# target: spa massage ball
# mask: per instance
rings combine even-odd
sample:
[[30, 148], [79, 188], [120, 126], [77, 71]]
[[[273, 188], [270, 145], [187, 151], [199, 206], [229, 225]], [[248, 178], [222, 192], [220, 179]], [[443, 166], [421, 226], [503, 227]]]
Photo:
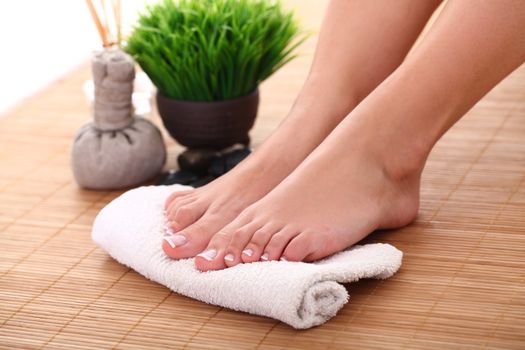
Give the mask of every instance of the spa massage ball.
[[134, 62], [132, 58], [118, 48], [111, 48], [95, 53], [92, 59], [92, 69], [95, 92], [93, 108], [94, 121], [85, 125], [77, 132], [72, 149], [72, 165], [74, 177], [79, 185], [85, 188], [102, 190], [123, 188], [141, 184], [157, 175], [163, 166], [166, 159], [166, 149], [160, 132], [157, 127], [147, 120], [133, 115], [132, 96], [135, 73]]

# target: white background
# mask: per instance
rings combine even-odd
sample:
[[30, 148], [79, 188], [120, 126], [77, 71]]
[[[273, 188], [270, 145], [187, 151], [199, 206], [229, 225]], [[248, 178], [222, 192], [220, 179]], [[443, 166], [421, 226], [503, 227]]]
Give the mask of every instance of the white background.
[[[1, 0], [0, 8], [0, 115], [4, 114], [25, 98], [37, 92], [69, 71], [89, 59], [91, 52], [101, 46], [101, 42], [84, 0]], [[136, 18], [137, 11], [143, 8], [145, 0], [121, 0], [122, 5], [122, 18], [126, 32]]]

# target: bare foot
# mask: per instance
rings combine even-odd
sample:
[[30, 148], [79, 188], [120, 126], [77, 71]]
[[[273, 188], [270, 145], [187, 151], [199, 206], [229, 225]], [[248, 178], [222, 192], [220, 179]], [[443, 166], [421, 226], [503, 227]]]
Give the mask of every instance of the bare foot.
[[419, 185], [422, 162], [396, 150], [388, 144], [378, 142], [375, 136], [377, 131], [372, 122], [368, 123], [353, 122], [346, 118], [336, 129], [296, 170], [267, 195], [247, 208], [232, 222], [213, 236], [205, 251], [196, 256], [196, 267], [202, 271], [221, 269], [245, 262], [285, 259], [289, 261], [310, 261], [322, 258], [351, 246], [376, 229], [401, 227], [408, 224], [416, 217], [419, 204]]
[[[170, 227], [178, 234], [164, 238], [163, 248], [167, 255], [176, 259], [193, 257], [207, 246], [212, 236], [229, 223], [244, 209], [264, 196], [294, 170], [348, 113], [355, 104], [352, 99], [340, 99], [344, 105], [329, 99], [319, 103], [311, 98], [305, 98], [305, 103], [298, 102], [286, 120], [274, 134], [258, 149], [228, 173], [205, 186], [194, 190], [173, 193], [167, 200], [165, 206]], [[301, 129], [300, 135], [296, 132]]]
[[245, 208], [264, 195], [285, 176], [278, 174], [265, 174], [263, 170], [250, 169], [250, 163], [257, 163], [257, 161], [247, 159], [235, 169], [205, 186], [197, 189], [173, 193], [167, 200], [165, 206], [169, 223], [176, 235], [164, 238], [163, 249], [172, 258], [182, 258], [193, 257], [206, 246], [212, 235], [232, 220]]
[[[445, 8], [422, 41], [398, 68], [373, 91], [301, 164], [295, 171], [263, 198], [242, 211], [237, 218], [225, 227], [218, 229], [203, 252], [196, 257], [195, 262], [200, 271], [218, 269], [244, 262], [285, 258], [293, 261], [318, 259], [348, 247], [378, 228], [392, 228], [406, 225], [416, 217], [418, 208], [420, 175], [427, 157], [435, 142], [485, 94], [524, 61], [525, 47], [522, 23], [525, 16], [525, 4], [517, 1], [511, 9], [496, 2], [487, 2], [469, 12], [464, 10], [470, 5], [460, 2], [447, 2]], [[295, 130], [291, 129], [288, 135], [301, 136], [300, 126]], [[461, 35], [457, 35], [457, 24], [461, 25]], [[346, 22], [340, 20], [338, 27]]]
[[177, 234], [164, 241], [163, 248], [167, 255], [175, 259], [193, 257], [207, 246], [212, 236], [226, 226], [244, 209], [267, 194], [297, 167], [330, 133], [350, 112], [400, 65], [428, 19], [440, 1], [402, 2], [392, 8], [386, 8], [379, 3], [371, 2], [366, 4], [350, 1], [331, 1], [327, 7], [310, 73], [287, 119], [271, 137], [251, 155], [228, 174], [203, 187], [187, 193], [177, 193], [170, 197], [166, 204], [168, 218]]

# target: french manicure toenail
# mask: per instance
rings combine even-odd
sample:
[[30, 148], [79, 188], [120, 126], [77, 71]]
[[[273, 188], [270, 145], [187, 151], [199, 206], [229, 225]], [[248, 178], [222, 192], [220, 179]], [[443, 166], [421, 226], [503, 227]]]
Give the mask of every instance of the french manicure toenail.
[[173, 234], [164, 237], [164, 241], [165, 239], [171, 247], [172, 248], [173, 248], [184, 245], [187, 241], [186, 237], [185, 237], [182, 235], [177, 234]]
[[234, 260], [234, 255], [232, 254], [227, 254], [224, 258], [224, 260], [231, 262]]
[[268, 253], [264, 253], [261, 257], [261, 260], [266, 261], [268, 260], [269, 256], [269, 254]]
[[289, 261], [283, 256], [279, 259], [282, 261]]
[[253, 254], [253, 250], [251, 249], [246, 249], [242, 251], [242, 254], [244, 254], [248, 256], [249, 257], [251, 257]]
[[202, 257], [207, 260], [210, 261], [217, 255], [217, 251], [215, 249], [212, 249], [205, 251], [197, 255], [198, 256]]
[[169, 244], [171, 248], [175, 248], [177, 246], [171, 241], [171, 237], [170, 235], [166, 235], [163, 239], [165, 241]]

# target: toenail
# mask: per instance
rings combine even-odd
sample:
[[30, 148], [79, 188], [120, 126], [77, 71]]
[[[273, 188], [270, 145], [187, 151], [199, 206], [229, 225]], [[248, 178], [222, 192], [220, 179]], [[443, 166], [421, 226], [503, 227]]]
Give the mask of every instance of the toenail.
[[231, 262], [234, 260], [234, 255], [232, 254], [227, 254], [224, 258], [224, 260]]
[[214, 259], [217, 254], [217, 251], [214, 249], [209, 249], [197, 255], [198, 256], [202, 257], [207, 260], [210, 261]]
[[289, 261], [283, 256], [279, 259], [282, 261]]
[[171, 235], [175, 234], [175, 233], [172, 228], [172, 223], [170, 221], [166, 221], [164, 225], [164, 235]]
[[163, 229], [164, 227], [164, 231], [168, 232], [171, 228], [170, 225], [170, 221], [166, 220], [164, 222]]
[[269, 254], [268, 253], [264, 253], [261, 257], [261, 260], [266, 261], [268, 260], [269, 256]]
[[176, 235], [171, 234], [173, 235], [168, 235], [164, 237], [164, 240], [167, 241], [171, 248], [176, 248], [176, 247], [184, 245], [187, 241], [186, 237], [182, 236], [184, 235], [174, 234]]
[[251, 257], [253, 254], [253, 250], [251, 249], [246, 249], [242, 251], [242, 254], [244, 254], [248, 256], [249, 257]]

